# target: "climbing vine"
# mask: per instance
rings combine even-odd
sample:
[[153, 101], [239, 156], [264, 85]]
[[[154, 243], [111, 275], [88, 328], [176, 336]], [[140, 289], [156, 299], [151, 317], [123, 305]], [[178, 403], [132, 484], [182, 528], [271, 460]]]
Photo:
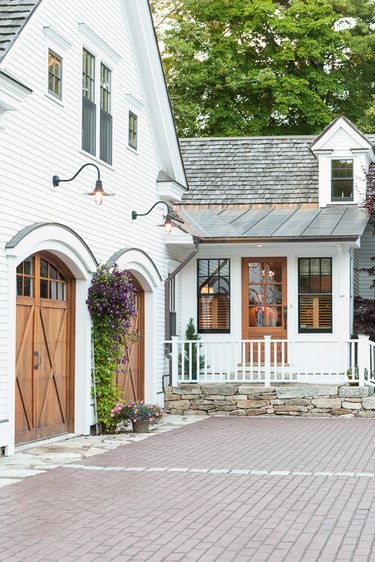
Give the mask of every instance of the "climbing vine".
[[87, 304], [92, 320], [92, 339], [94, 348], [97, 407], [98, 420], [108, 429], [111, 425], [111, 419], [110, 412], [114, 405], [119, 399], [117, 387], [115, 383], [115, 374], [121, 371], [126, 361], [125, 357], [128, 343], [137, 336], [132, 330], [131, 321], [135, 314], [135, 289], [131, 282], [129, 272], [122, 270], [121, 271], [116, 264], [112, 266], [103, 265], [99, 266], [92, 279], [92, 284], [88, 292]]

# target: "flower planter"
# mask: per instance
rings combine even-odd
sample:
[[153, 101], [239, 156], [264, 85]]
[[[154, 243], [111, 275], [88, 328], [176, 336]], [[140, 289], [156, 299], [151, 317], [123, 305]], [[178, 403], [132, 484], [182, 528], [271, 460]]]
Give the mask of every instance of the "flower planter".
[[138, 421], [132, 421], [133, 432], [138, 433], [146, 432], [148, 431], [150, 426], [150, 422], [147, 420], [140, 420]]

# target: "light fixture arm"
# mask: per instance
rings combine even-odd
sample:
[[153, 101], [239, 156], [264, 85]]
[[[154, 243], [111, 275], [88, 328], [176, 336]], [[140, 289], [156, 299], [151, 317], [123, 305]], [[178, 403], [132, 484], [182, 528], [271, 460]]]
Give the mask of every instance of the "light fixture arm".
[[145, 216], [149, 214], [156, 206], [162, 204], [166, 206], [167, 210], [167, 215], [170, 216], [171, 212], [169, 205], [164, 201], [157, 201], [147, 212], [142, 214], [135, 211], [132, 211], [132, 216], [131, 214], [132, 220], [138, 219], [136, 218], [138, 217]]
[[75, 179], [85, 167], [89, 166], [93, 166], [97, 170], [98, 176], [97, 180], [100, 180], [100, 170], [98, 166], [95, 164], [90, 162], [85, 164], [75, 173], [75, 174], [72, 178], [66, 179], [60, 179], [59, 176], [55, 175], [53, 176], [52, 181], [54, 187], [58, 187], [61, 182], [69, 182]]

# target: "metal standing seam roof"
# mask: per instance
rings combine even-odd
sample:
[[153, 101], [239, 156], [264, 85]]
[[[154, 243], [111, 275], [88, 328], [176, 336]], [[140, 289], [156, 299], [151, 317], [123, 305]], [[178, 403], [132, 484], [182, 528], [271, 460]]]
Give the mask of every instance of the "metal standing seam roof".
[[355, 240], [362, 235], [368, 221], [368, 216], [365, 210], [354, 205], [344, 205], [321, 208], [306, 208], [302, 206], [297, 205], [286, 208], [260, 207], [250, 207], [245, 210], [239, 207], [222, 209], [213, 207], [203, 208], [198, 206], [192, 207], [181, 206], [177, 212], [184, 222], [182, 229], [201, 239], [262, 239], [298, 241], [315, 239], [348, 240]]
[[12, 46], [35, 9], [42, 0], [0, 0], [0, 63]]

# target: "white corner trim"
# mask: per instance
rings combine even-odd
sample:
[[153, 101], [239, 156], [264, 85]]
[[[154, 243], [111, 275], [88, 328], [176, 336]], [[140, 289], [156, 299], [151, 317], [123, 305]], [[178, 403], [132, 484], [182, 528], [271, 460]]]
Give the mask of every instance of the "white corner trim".
[[135, 108], [139, 111], [141, 111], [143, 110], [145, 106], [143, 101], [141, 100], [140, 100], [130, 93], [126, 93], [125, 96], [126, 101], [128, 105]]
[[95, 44], [98, 49], [103, 53], [104, 53], [111, 59], [113, 63], [118, 63], [122, 57], [95, 32], [85, 23], [79, 23], [78, 25], [79, 31], [81, 35]]
[[55, 44], [61, 49], [65, 51], [69, 50], [72, 46], [72, 43], [71, 43], [67, 40], [59, 33], [57, 31], [50, 27], [46, 26], [47, 27], [43, 27], [43, 32], [46, 38], [53, 42]]

